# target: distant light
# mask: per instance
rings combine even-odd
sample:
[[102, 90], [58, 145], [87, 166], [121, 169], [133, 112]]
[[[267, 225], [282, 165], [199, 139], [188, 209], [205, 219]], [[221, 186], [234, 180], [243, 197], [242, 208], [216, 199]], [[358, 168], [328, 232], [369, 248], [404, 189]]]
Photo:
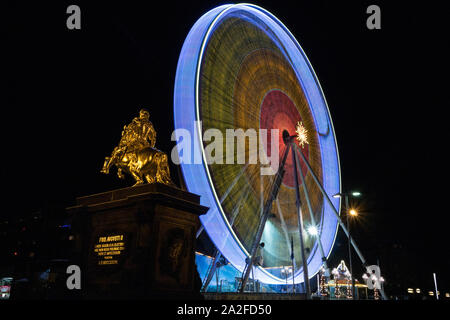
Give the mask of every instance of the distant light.
[[340, 195], [342, 194], [338, 193], [334, 195], [333, 194], [333, 198], [339, 198], [342, 196]]
[[359, 192], [352, 192], [352, 196], [353, 196], [357, 197], [361, 195], [361, 193]]
[[417, 288], [416, 291], [416, 293], [421, 293], [421, 292], [420, 288]]
[[434, 296], [434, 292], [432, 291], [430, 291], [429, 290], [428, 295], [433, 296]]
[[359, 215], [358, 214], [358, 212], [354, 209], [352, 209], [349, 211], [350, 215], [355, 216]]
[[409, 288], [407, 289], [408, 293], [414, 293], [414, 290], [411, 288]]
[[282, 266], [281, 273], [284, 274], [290, 274], [292, 271], [291, 267], [285, 266], [283, 268]]
[[317, 227], [313, 226], [309, 226], [307, 230], [308, 233], [312, 236], [316, 236], [318, 235], [318, 231]]
[[445, 297], [450, 298], [450, 293], [445, 293]]

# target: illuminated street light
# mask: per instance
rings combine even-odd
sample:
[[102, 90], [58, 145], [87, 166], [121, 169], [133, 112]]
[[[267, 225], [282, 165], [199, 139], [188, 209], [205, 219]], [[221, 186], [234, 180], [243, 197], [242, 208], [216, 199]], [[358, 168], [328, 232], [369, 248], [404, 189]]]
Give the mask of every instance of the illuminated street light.
[[333, 198], [340, 198], [344, 197], [345, 199], [346, 224], [347, 224], [348, 241], [349, 263], [351, 277], [352, 287], [352, 296], [354, 300], [355, 294], [355, 280], [353, 276], [352, 264], [351, 247], [351, 237], [349, 223], [349, 215], [354, 216], [354, 217], [358, 215], [357, 211], [353, 209], [350, 210], [350, 208], [348, 200], [349, 196], [354, 197], [358, 197], [362, 194], [358, 191], [354, 191], [350, 193], [338, 193], [334, 195], [333, 194]]
[[[292, 272], [292, 268], [287, 266], [284, 266], [281, 270], [281, 274], [285, 276], [286, 283], [286, 287], [287, 285], [287, 281], [288, 277], [291, 273]], [[287, 287], [286, 288], [286, 294], [287, 292]]]
[[316, 226], [309, 226], [307, 230], [308, 234], [310, 234], [312, 236], [317, 236], [318, 234], [318, 230]]
[[333, 198], [338, 198], [346, 196], [349, 196], [358, 197], [362, 195], [359, 191], [354, 191], [350, 193], [338, 193], [333, 195]]

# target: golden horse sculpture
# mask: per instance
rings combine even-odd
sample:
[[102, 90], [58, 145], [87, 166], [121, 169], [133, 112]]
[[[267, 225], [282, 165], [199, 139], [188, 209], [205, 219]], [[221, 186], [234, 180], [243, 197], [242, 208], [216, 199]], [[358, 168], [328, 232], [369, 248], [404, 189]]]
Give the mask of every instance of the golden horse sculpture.
[[171, 180], [167, 154], [153, 147], [156, 145], [156, 133], [151, 122], [149, 120], [149, 112], [145, 109], [141, 109], [138, 117], [134, 118], [132, 122], [127, 126], [125, 126], [118, 146], [114, 148], [111, 156], [106, 157], [101, 172], [109, 175], [110, 167], [114, 165], [118, 168], [117, 174], [120, 179], [125, 179], [124, 173], [130, 174], [136, 181], [135, 185], [143, 184], [145, 180], [148, 183], [161, 183], [169, 185], [173, 185]]

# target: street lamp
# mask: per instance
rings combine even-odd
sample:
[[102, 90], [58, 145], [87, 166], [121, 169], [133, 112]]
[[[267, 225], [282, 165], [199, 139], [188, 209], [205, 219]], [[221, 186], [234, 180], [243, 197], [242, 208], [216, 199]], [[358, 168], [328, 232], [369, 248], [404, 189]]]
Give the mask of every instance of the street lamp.
[[308, 227], [307, 231], [309, 235], [313, 236], [317, 236], [318, 234], [318, 230], [316, 226], [312, 225]]
[[286, 285], [286, 293], [288, 293], [287, 286], [287, 279], [290, 273], [291, 273], [291, 269], [292, 268], [285, 266], [281, 269], [281, 274], [285, 275]]
[[355, 299], [355, 280], [353, 275], [352, 266], [351, 244], [351, 238], [349, 220], [349, 216], [357, 217], [358, 213], [355, 209], [350, 209], [348, 200], [349, 196], [356, 197], [360, 197], [361, 193], [357, 191], [352, 191], [354, 192], [346, 193], [338, 193], [332, 196], [335, 198], [340, 198], [345, 197], [346, 224], [348, 235], [348, 251], [349, 257], [350, 275], [352, 286], [352, 298]]

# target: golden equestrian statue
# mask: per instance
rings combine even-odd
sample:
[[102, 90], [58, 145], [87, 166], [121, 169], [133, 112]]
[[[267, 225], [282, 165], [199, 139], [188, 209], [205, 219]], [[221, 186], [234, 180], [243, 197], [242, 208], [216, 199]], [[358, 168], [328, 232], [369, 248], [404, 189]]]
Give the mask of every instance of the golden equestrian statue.
[[106, 157], [101, 172], [107, 174], [113, 164], [118, 168], [117, 174], [120, 179], [125, 179], [124, 173], [131, 174], [136, 182], [134, 185], [144, 184], [144, 178], [147, 183], [160, 183], [174, 185], [171, 181], [167, 155], [163, 152], [155, 148], [156, 140], [156, 132], [152, 124], [149, 119], [149, 111], [145, 109], [141, 109], [139, 113], [139, 117], [135, 117], [130, 124], [124, 126], [120, 142], [114, 149], [110, 157]]

